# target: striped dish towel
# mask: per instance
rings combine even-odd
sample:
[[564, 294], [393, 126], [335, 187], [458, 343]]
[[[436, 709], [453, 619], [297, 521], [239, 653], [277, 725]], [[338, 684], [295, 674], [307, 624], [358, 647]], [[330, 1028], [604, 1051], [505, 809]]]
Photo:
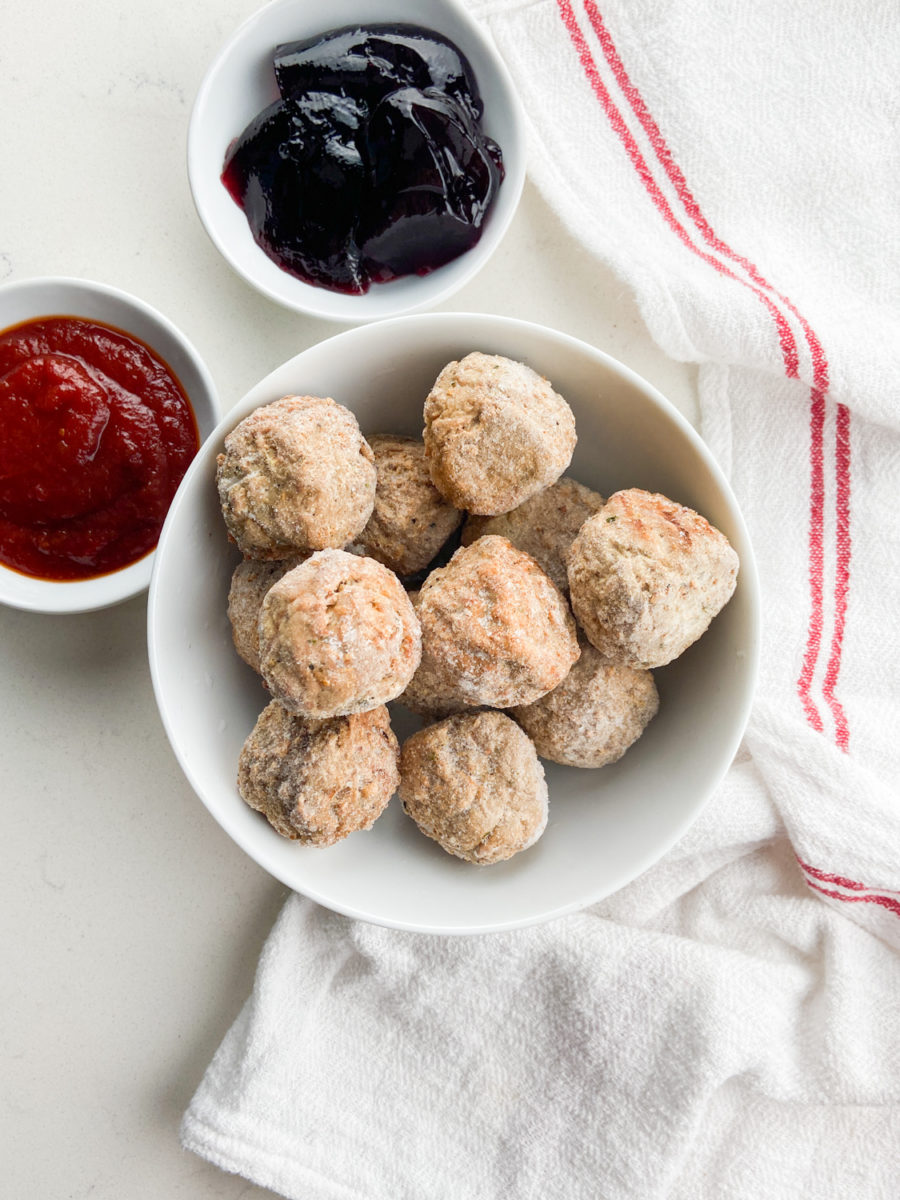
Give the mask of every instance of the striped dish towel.
[[703, 433], [731, 478], [756, 546], [764, 600], [764, 648], [759, 693], [744, 745], [724, 784], [684, 839], [647, 874], [591, 910], [533, 929], [478, 938], [440, 939], [363, 926], [292, 896], [265, 946], [254, 991], [214, 1059], [182, 1122], [183, 1144], [223, 1167], [297, 1200], [784, 1200], [808, 1197], [894, 1200], [900, 1193], [900, 749], [900, 442], [897, 214], [900, 23], [895, 3], [761, 0], [739, 6], [714, 0], [472, 0], [511, 68], [532, 123], [531, 174], [574, 235], [632, 289], [655, 340], [673, 358], [698, 363]]
[[815, 0], [764, 0], [751, 6], [635, 0], [599, 6], [592, 0], [480, 5], [511, 68], [532, 120], [532, 174], [570, 229], [632, 287], [653, 337], [673, 358], [698, 363], [702, 432], [732, 480], [759, 557], [766, 633], [759, 701], [747, 739], [809, 887], [895, 946], [900, 945], [900, 696], [900, 411], [900, 285], [897, 121], [900, 111], [895, 54], [900, 48], [900, 19], [895, 5], [873, 2], [824, 7]]

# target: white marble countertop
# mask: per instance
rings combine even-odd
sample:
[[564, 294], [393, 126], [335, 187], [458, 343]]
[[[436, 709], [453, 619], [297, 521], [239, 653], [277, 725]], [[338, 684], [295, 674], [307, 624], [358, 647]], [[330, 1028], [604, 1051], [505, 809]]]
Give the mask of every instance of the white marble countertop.
[[[180, 1116], [216, 1046], [250, 990], [257, 954], [286, 892], [232, 844], [194, 796], [169, 749], [155, 706], [146, 658], [145, 596], [104, 612], [74, 617], [37, 616], [0, 607], [0, 721], [3, 963], [0, 1012], [3, 1091], [0, 1163], [3, 1196], [45, 1200], [193, 1200], [271, 1195], [180, 1150], [177, 1133]], [[186, 129], [193, 97], [210, 58], [236, 25], [259, 6], [252, 0], [203, 0], [175, 9], [164, 0], [34, 1], [28, 5], [5, 5], [0, 20], [0, 97], [3, 185], [0, 189], [0, 283], [53, 273], [93, 278], [126, 289], [159, 308], [186, 332], [208, 363], [226, 410], [275, 366], [338, 328], [282, 310], [253, 291], [222, 262], [194, 213], [185, 172]], [[631, 299], [608, 271], [587, 260], [530, 184], [499, 252], [478, 277], [442, 308], [512, 315], [560, 328], [619, 357], [666, 393], [692, 419], [696, 418], [695, 370], [668, 360], [653, 346]]]

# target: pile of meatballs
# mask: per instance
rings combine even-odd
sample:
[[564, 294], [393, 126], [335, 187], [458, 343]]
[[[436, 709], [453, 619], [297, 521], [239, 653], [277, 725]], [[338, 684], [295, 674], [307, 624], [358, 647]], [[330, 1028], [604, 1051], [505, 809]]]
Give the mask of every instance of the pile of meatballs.
[[[256, 409], [229, 434], [217, 462], [217, 487], [228, 534], [244, 556], [232, 579], [227, 606], [237, 652], [261, 677], [272, 698], [244, 744], [238, 767], [239, 795], [284, 837], [322, 847], [373, 825], [395, 792], [420, 830], [451, 854], [479, 865], [500, 862], [533, 845], [546, 827], [548, 798], [541, 758], [580, 768], [599, 768], [622, 757], [656, 714], [659, 702], [652, 671], [670, 662], [701, 636], [735, 590], [739, 559], [725, 536], [694, 511], [658, 494], [630, 488], [606, 498], [565, 475], [576, 444], [575, 418], [563, 397], [528, 365], [477, 351], [444, 366], [425, 402], [423, 440], [385, 433], [364, 438], [352, 412], [330, 398], [292, 395]], [[424, 726], [399, 747], [385, 706], [396, 699], [424, 719]]]

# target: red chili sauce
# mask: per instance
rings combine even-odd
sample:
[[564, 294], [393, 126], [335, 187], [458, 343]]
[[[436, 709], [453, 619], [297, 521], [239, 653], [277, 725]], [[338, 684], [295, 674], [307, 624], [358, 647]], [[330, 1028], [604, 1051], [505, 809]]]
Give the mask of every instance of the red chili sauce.
[[0, 562], [20, 572], [46, 580], [80, 580], [106, 574], [137, 561], [155, 547], [170, 502], [200, 443], [195, 419], [182, 387], [168, 366], [144, 343], [117, 328], [71, 316], [48, 316], [0, 332]]

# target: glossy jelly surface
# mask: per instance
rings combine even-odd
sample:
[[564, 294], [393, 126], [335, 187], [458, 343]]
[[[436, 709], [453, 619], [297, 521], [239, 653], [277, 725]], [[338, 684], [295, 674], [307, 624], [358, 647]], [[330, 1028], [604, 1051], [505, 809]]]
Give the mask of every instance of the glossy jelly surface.
[[424, 275], [475, 246], [503, 175], [502, 152], [480, 127], [483, 105], [470, 64], [456, 47], [440, 35], [413, 25], [379, 25], [336, 29], [318, 37], [277, 47], [272, 61], [281, 98], [257, 115], [227, 151], [222, 180], [245, 214], [256, 242], [281, 268], [307, 282], [353, 295], [366, 292], [371, 284], [413, 274]]
[[172, 497], [199, 445], [196, 420], [179, 382], [165, 362], [143, 343], [115, 327], [70, 316], [51, 316], [12, 327], [0, 335], [0, 562], [24, 574], [47, 580], [77, 580], [105, 574], [136, 561], [155, 547]]

